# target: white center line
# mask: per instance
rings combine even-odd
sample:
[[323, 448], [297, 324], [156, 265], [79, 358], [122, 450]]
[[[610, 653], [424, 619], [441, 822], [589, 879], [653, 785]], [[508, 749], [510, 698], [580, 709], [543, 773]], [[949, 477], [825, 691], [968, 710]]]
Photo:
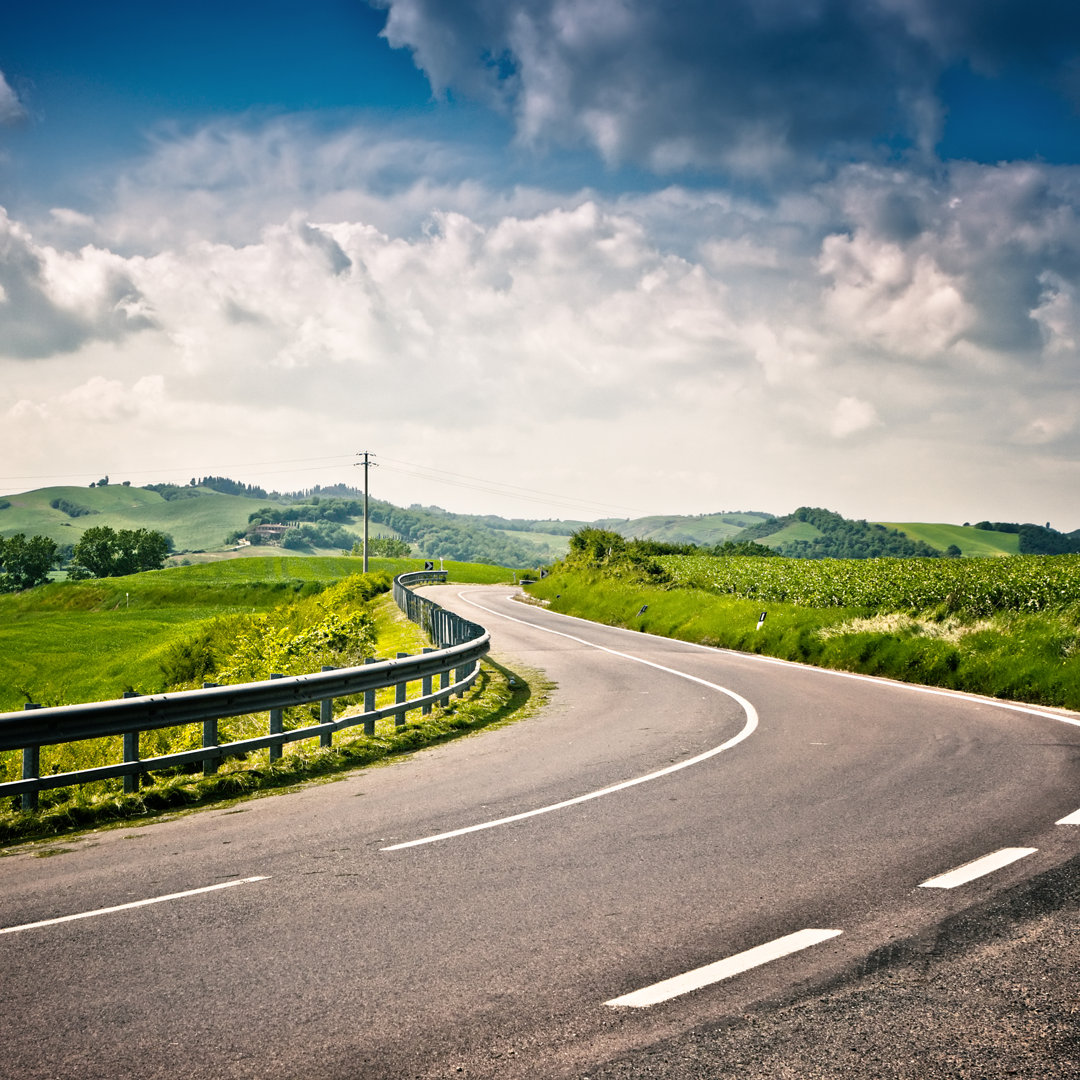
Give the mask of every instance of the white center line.
[[1056, 824], [1061, 825], [1080, 825], [1080, 808], [1078, 810], [1057, 821]]
[[124, 904], [6, 928], [0, 928], [0, 934], [8, 934], [119, 912], [220, 890], [243, 884], [266, 880], [267, 876], [255, 876], [209, 886], [137, 901]]
[[751, 969], [838, 936], [843, 931], [831, 929], [806, 929], [750, 949], [730, 957], [605, 1002], [607, 1006], [645, 1008], [732, 977]]
[[758, 726], [758, 716], [753, 704], [733, 691], [695, 676], [625, 653], [604, 647], [575, 636], [546, 628], [492, 610], [462, 596], [464, 601], [493, 615], [571, 640], [617, 657], [633, 661], [698, 684], [726, 695], [738, 703], [743, 710], [746, 718], [743, 728], [734, 736], [722, 744], [693, 757], [648, 774], [628, 780], [556, 803], [505, 817], [381, 848], [385, 853], [442, 841], [470, 833], [494, 828], [514, 822], [545, 814], [608, 795], [670, 774], [702, 762], [731, 748], [745, 740]]
[[1032, 848], [1003, 848], [922, 883], [919, 887], [951, 889], [993, 872], [1034, 853], [1039, 849]]

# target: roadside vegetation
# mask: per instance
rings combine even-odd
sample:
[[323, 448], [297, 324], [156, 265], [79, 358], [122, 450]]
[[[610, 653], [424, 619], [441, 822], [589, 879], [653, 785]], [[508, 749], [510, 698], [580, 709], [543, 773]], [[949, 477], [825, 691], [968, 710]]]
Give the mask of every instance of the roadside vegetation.
[[[317, 596], [336, 583], [359, 574], [359, 560], [347, 556], [327, 557], [277, 556], [215, 562], [110, 578], [50, 583], [28, 591], [0, 596], [0, 656], [4, 656], [4, 675], [0, 682], [0, 712], [20, 710], [27, 701], [48, 706], [118, 698], [126, 692], [148, 694], [193, 684], [193, 680], [213, 679], [233, 637], [244, 626], [256, 626], [278, 608], [309, 614], [318, 610]], [[500, 567], [445, 561], [451, 581], [490, 583], [513, 580], [514, 572]], [[411, 559], [369, 559], [370, 575], [388, 584], [395, 575], [423, 568], [423, 560]]]
[[546, 700], [550, 688], [540, 673], [511, 670], [488, 658], [481, 662], [481, 674], [463, 701], [452, 700], [446, 708], [435, 707], [427, 717], [414, 712], [405, 727], [395, 728], [392, 718], [378, 722], [374, 736], [363, 736], [361, 727], [337, 734], [333, 748], [319, 748], [317, 739], [288, 746], [279, 761], [270, 762], [265, 751], [223, 763], [217, 775], [204, 776], [176, 770], [158, 774], [141, 791], [124, 794], [120, 780], [42, 792], [40, 809], [30, 812], [19, 811], [16, 799], [8, 799], [0, 809], [0, 847], [118, 822], [133, 824], [148, 823], [166, 814], [287, 790], [307, 781], [337, 779], [350, 770], [387, 761], [445, 741], [514, 722], [534, 713]]
[[607, 531], [585, 530], [571, 538], [571, 554], [546, 577], [528, 588], [532, 596], [565, 613], [670, 637], [823, 666], [961, 690], [1035, 704], [1080, 709], [1080, 555], [936, 559], [811, 560], [776, 557], [656, 555]]
[[[0, 711], [17, 711], [27, 700], [48, 706], [114, 698], [126, 692], [151, 693], [195, 688], [205, 682], [228, 683], [360, 663], [366, 658], [418, 652], [430, 642], [398, 610], [388, 592], [393, 575], [423, 567], [417, 559], [371, 560], [372, 573], [360, 575], [355, 558], [278, 557], [206, 564], [124, 577], [51, 584], [0, 599], [0, 653], [11, 660], [14, 676], [0, 684]], [[423, 718], [415, 711], [405, 728], [397, 728], [392, 717], [377, 722], [374, 738], [348, 731], [336, 736], [333, 749], [320, 749], [318, 738], [286, 746], [282, 760], [272, 763], [266, 750], [225, 762], [216, 777], [178, 768], [155, 773], [138, 793], [123, 794], [121, 779], [41, 793], [38, 812], [21, 813], [18, 799], [7, 799], [0, 809], [0, 842], [176, 807], [203, 803], [340, 771], [487, 726], [519, 714], [541, 685], [485, 660], [481, 677], [469, 696]], [[64, 772], [122, 760], [121, 736], [42, 748], [42, 772]], [[150, 757], [198, 747], [201, 734], [198, 724], [142, 733], [139, 754]], [[511, 580], [513, 573], [490, 565], [446, 564], [453, 580], [486, 583]], [[267, 732], [266, 713], [220, 720], [223, 742]], [[285, 710], [285, 729], [317, 722], [317, 704]], [[0, 781], [17, 780], [22, 766], [19, 751], [0, 753]], [[362, 699], [337, 699], [336, 716], [361, 711]], [[377, 708], [393, 701], [393, 688], [378, 693]]]

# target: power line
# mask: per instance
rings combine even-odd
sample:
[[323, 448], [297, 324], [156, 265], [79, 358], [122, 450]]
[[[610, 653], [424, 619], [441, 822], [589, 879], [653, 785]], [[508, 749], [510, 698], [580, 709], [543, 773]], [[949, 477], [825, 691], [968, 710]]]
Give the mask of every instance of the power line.
[[[554, 493], [498, 481], [494, 481], [385, 457], [381, 457], [382, 465], [392, 471], [447, 485], [475, 490], [503, 497], [548, 504], [555, 503], [569, 508], [592, 511], [601, 510], [631, 510], [636, 513], [647, 513], [639, 508], [579, 499]], [[397, 460], [397, 465], [389, 464]]]
[[[639, 508], [574, 498], [566, 495], [489, 479], [387, 457], [380, 457], [383, 467], [395, 473], [446, 486], [476, 491], [501, 498], [550, 506], [562, 507], [577, 514], [621, 515], [628, 512], [643, 514], [648, 512]], [[130, 471], [160, 476], [225, 475], [239, 469], [250, 470], [244, 476], [258, 478], [272, 476], [288, 465], [291, 473], [324, 472], [352, 467], [356, 462], [342, 454], [324, 456], [256, 461], [193, 465], [148, 466], [144, 464]], [[89, 474], [86, 469], [66, 473], [0, 476], [0, 483], [42, 480], [74, 480]], [[119, 470], [113, 469], [113, 473], [126, 471], [123, 465]]]

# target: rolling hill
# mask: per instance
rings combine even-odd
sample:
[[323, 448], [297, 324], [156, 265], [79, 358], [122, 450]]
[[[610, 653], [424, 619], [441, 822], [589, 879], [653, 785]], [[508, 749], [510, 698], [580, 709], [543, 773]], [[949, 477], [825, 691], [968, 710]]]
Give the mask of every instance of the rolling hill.
[[978, 529], [972, 526], [922, 523], [883, 523], [886, 528], [897, 530], [912, 539], [920, 541], [944, 552], [952, 545], [958, 546], [963, 556], [998, 556], [1019, 553], [1019, 535]]
[[[732, 540], [752, 540], [790, 557], [852, 557], [940, 555], [993, 556], [1029, 551], [1080, 550], [1080, 536], [1028, 525], [982, 522], [977, 526], [943, 524], [852, 521], [825, 509], [802, 507], [786, 517], [755, 511], [686, 515], [654, 515], [631, 519], [604, 519], [594, 522], [502, 518], [497, 516], [456, 514], [434, 506], [398, 507], [381, 500], [370, 500], [369, 536], [391, 536], [408, 541], [415, 556], [456, 559], [522, 568], [542, 565], [566, 555], [570, 534], [587, 525], [616, 532], [627, 538], [707, 548]], [[338, 554], [363, 536], [361, 492], [342, 486], [286, 495], [250, 489], [221, 477], [181, 486], [141, 488], [123, 484], [90, 487], [54, 486], [0, 498], [0, 538], [18, 533], [47, 536], [63, 548], [73, 546], [88, 527], [105, 524], [115, 529], [153, 529], [172, 537], [175, 560], [196, 561], [281, 552], [281, 546], [267, 544], [252, 532], [256, 522], [302, 525], [309, 538], [297, 554]], [[251, 543], [237, 546], [237, 538], [246, 534]]]

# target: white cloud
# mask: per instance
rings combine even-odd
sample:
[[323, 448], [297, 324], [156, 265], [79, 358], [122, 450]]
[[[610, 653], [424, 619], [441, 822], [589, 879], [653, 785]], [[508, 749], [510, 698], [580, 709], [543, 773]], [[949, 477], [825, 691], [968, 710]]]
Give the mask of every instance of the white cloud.
[[[1066, 480], [1078, 473], [1080, 431], [1066, 402], [1077, 398], [1078, 276], [1080, 172], [1044, 166], [959, 167], [935, 177], [856, 166], [771, 204], [725, 192], [677, 188], [617, 197], [503, 189], [459, 176], [459, 163], [433, 146], [415, 148], [425, 179], [405, 167], [408, 152], [368, 131], [345, 133], [321, 152], [305, 126], [272, 123], [263, 132], [218, 126], [161, 146], [107, 206], [88, 214], [55, 213], [39, 227], [0, 221], [0, 457], [21, 475], [56, 473], [57, 430], [65, 430], [74, 466], [145, 481], [227, 471], [230, 464], [350, 453], [360, 444], [400, 457], [642, 510], [785, 509], [811, 501], [870, 518], [1070, 519]], [[386, 472], [403, 499], [522, 514], [543, 509], [424, 487]], [[239, 467], [237, 478], [285, 488], [349, 476], [264, 475]], [[201, 186], [197, 172], [224, 140], [228, 163]], [[1016, 509], [972, 504], [1006, 490]], [[371, 159], [401, 166], [394, 185]], [[1009, 478], [1018, 468], [1033, 476], [1026, 489]], [[331, 181], [318, 178], [334, 160], [341, 164]]]
[[151, 321], [127, 273], [130, 264], [122, 257], [90, 246], [77, 252], [66, 252], [38, 243], [24, 225], [11, 220], [0, 207], [0, 335], [0, 356], [35, 358], [78, 349], [85, 342], [99, 338], [114, 339], [150, 326]]
[[4, 73], [0, 70], [0, 125], [15, 123], [25, 117], [26, 112], [16, 93], [7, 80]]
[[872, 404], [854, 397], [847, 396], [839, 400], [834, 410], [830, 426], [831, 433], [837, 438], [844, 438], [870, 428], [879, 422], [876, 410]]
[[881, 241], [858, 230], [854, 236], [834, 235], [825, 238], [820, 266], [823, 274], [833, 282], [826, 296], [826, 308], [837, 324], [846, 326], [851, 340], [873, 343], [893, 354], [939, 362], [971, 326], [974, 315], [963, 295], [963, 282], [941, 269], [932, 254]]

